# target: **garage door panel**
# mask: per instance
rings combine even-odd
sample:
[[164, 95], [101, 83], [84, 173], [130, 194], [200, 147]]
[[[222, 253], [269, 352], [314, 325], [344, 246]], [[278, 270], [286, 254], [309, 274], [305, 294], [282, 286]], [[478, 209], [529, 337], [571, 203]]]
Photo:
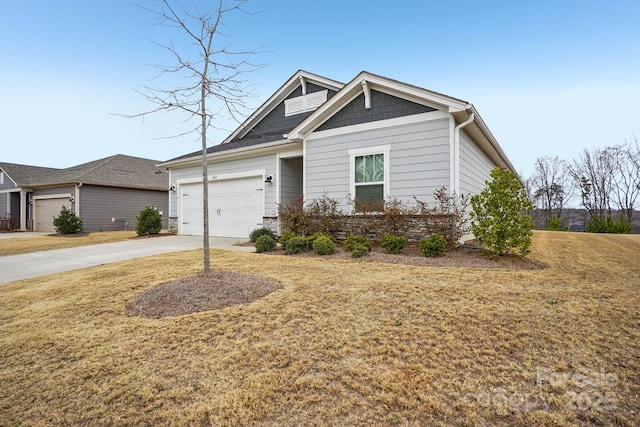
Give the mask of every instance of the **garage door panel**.
[[35, 230], [45, 232], [55, 232], [55, 228], [53, 224], [53, 219], [59, 215], [62, 207], [70, 208], [70, 204], [69, 200], [66, 196], [65, 198], [39, 199], [35, 200], [36, 209], [35, 210], [35, 224], [36, 222]]
[[[209, 234], [213, 236], [246, 237], [254, 229], [262, 224], [263, 210], [263, 182], [260, 176], [216, 181], [209, 182]], [[181, 185], [180, 196], [180, 203], [181, 233], [189, 235], [202, 235], [203, 228], [202, 209], [202, 183]]]

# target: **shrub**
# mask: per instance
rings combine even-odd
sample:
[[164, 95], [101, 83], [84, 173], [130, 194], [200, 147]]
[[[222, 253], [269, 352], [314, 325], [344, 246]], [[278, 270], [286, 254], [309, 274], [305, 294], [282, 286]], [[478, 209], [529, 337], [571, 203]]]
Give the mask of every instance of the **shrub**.
[[487, 182], [484, 191], [471, 197], [472, 211], [472, 229], [473, 233], [480, 243], [484, 244], [486, 248], [485, 253], [492, 259], [510, 253], [513, 249], [517, 250], [517, 256], [524, 257], [530, 253], [531, 240], [533, 225], [531, 218], [527, 213], [533, 206], [515, 173], [495, 167], [491, 173], [492, 180]]
[[287, 241], [292, 238], [298, 236], [297, 234], [291, 231], [287, 231], [283, 233], [279, 240], [279, 242], [283, 247]]
[[261, 227], [261, 228], [254, 229], [249, 235], [251, 242], [256, 242], [259, 237], [264, 235], [268, 235], [270, 237], [274, 240], [275, 240], [275, 235], [272, 230], [269, 229], [265, 227]]
[[300, 236], [289, 238], [284, 245], [285, 253], [290, 255], [302, 253], [310, 250], [309, 242], [306, 237]]
[[74, 212], [63, 206], [58, 216], [53, 220], [53, 224], [57, 233], [60, 234], [70, 234], [77, 233], [81, 232], [83, 228], [83, 224], [82, 219], [77, 216]]
[[260, 236], [256, 239], [255, 246], [256, 252], [259, 253], [272, 251], [276, 249], [276, 241], [270, 236], [265, 234]]
[[444, 255], [446, 251], [447, 247], [447, 243], [443, 236], [437, 234], [433, 234], [428, 238], [420, 240], [419, 245], [420, 250], [424, 256], [429, 257], [440, 257]]
[[632, 227], [627, 220], [625, 216], [620, 216], [617, 222], [614, 222], [612, 216], [608, 215], [605, 220], [598, 216], [594, 216], [587, 224], [584, 231], [594, 233], [612, 233], [627, 234], [632, 232]]
[[356, 243], [351, 246], [351, 251], [352, 257], [357, 258], [363, 257], [369, 254], [370, 250], [370, 246], [360, 243]]
[[312, 245], [315, 241], [316, 239], [320, 237], [324, 237], [328, 238], [334, 242], [335, 242], [335, 238], [331, 235], [323, 232], [317, 232], [307, 237], [307, 239], [310, 243]]
[[408, 242], [407, 238], [403, 236], [398, 236], [386, 233], [381, 239], [380, 243], [387, 253], [393, 254], [397, 254], [401, 252], [405, 247]]
[[561, 227], [561, 222], [560, 218], [554, 215], [548, 221], [547, 225], [547, 229], [551, 231], [565, 231], [567, 230]]
[[354, 246], [359, 245], [364, 246], [367, 250], [368, 253], [372, 247], [370, 240], [366, 236], [356, 235], [351, 235], [344, 241], [343, 245], [346, 250], [353, 253]]
[[417, 206], [417, 213], [421, 217], [430, 233], [440, 234], [446, 240], [448, 248], [457, 247], [462, 237], [470, 231], [468, 211], [469, 202], [469, 198], [455, 193], [449, 193], [444, 186], [434, 192], [435, 206], [431, 206], [427, 203], [418, 199], [414, 196]]
[[160, 215], [155, 206], [147, 206], [138, 213], [137, 218], [136, 228], [135, 230], [138, 236], [153, 234], [157, 234], [161, 231], [162, 227], [162, 220]]
[[313, 242], [313, 250], [316, 255], [330, 255], [335, 253], [336, 247], [334, 241], [329, 237], [325, 235], [321, 235], [316, 238]]
[[343, 230], [344, 224], [343, 215], [339, 208], [339, 202], [335, 199], [329, 198], [325, 193], [322, 196], [314, 200], [305, 208], [306, 226], [305, 235], [314, 234], [320, 232], [330, 234]]
[[282, 205], [278, 204], [278, 216], [283, 229], [290, 231], [298, 235], [306, 234], [307, 225], [308, 219], [305, 212], [304, 205], [304, 199], [302, 195], [297, 195], [286, 204]]

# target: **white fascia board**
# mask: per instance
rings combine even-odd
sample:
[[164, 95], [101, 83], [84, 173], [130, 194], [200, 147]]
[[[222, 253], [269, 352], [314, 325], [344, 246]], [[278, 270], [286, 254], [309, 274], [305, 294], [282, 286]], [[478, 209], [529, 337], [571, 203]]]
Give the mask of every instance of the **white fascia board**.
[[506, 165], [512, 172], [518, 174], [514, 167], [501, 147], [478, 112], [477, 111], [474, 106], [471, 106], [475, 117], [474, 123], [479, 129], [486, 138], [497, 155]]
[[265, 117], [295, 90], [300, 84], [300, 77], [304, 78], [306, 82], [319, 83], [323, 86], [337, 91], [341, 89], [344, 85], [338, 82], [301, 70], [299, 70], [270, 97], [244, 122], [228, 137], [221, 143], [228, 143], [238, 136], [243, 137], [254, 125]]

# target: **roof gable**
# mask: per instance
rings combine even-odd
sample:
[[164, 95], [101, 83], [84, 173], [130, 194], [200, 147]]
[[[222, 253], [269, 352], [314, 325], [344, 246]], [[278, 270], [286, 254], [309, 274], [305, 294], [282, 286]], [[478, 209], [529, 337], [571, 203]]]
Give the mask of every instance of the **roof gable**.
[[[429, 107], [429, 111], [439, 110], [449, 113], [464, 111], [471, 105], [465, 101], [425, 89], [363, 71], [339, 91], [336, 95], [321, 106], [311, 114], [303, 121], [290, 131], [288, 138], [295, 140], [300, 140], [327, 122], [340, 111], [349, 106], [350, 103], [361, 95], [363, 111], [373, 108], [373, 96], [381, 98], [375, 91], [425, 107]], [[376, 118], [376, 112], [365, 113], [372, 118]]]
[[345, 84], [324, 77], [301, 70], [299, 70], [286, 82], [226, 139], [221, 143], [223, 144], [249, 137], [258, 135], [263, 136], [272, 135], [282, 139], [282, 134], [298, 124], [310, 114], [303, 113], [285, 117], [284, 112], [284, 100], [305, 94], [327, 89], [331, 96], [341, 89]]
[[365, 97], [364, 92], [357, 96], [317, 128], [318, 131], [388, 119], [427, 112], [435, 111], [435, 108], [416, 103], [405, 99], [374, 90], [370, 90], [370, 108], [365, 108]]

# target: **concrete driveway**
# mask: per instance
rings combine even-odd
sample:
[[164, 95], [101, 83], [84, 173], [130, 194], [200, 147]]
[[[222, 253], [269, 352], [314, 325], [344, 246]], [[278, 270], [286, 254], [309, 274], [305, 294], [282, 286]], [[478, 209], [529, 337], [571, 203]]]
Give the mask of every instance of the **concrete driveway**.
[[[0, 284], [54, 273], [58, 273], [136, 258], [149, 256], [158, 254], [191, 250], [202, 248], [202, 236], [166, 236], [144, 239], [132, 239], [127, 241], [37, 252], [25, 254], [0, 257]], [[212, 237], [210, 243], [211, 248], [236, 251], [253, 252], [256, 250], [251, 246], [234, 246], [243, 239]]]

